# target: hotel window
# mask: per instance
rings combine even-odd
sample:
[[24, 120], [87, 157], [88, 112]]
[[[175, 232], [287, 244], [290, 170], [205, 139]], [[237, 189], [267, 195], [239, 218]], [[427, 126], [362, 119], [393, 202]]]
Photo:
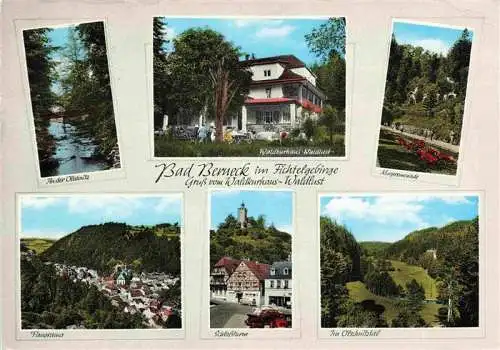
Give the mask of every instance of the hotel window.
[[291, 122], [290, 115], [290, 111], [288, 110], [284, 110], [282, 113], [283, 119], [283, 123], [289, 123]]
[[271, 280], [270, 283], [270, 288], [274, 288], [274, 280]]
[[289, 271], [288, 268], [284, 268], [283, 273], [284, 275], [288, 275]]
[[265, 117], [264, 118], [264, 122], [267, 124], [272, 124], [272, 112], [268, 111], [267, 111], [265, 112], [264, 113]]
[[280, 111], [274, 111], [273, 114], [273, 123], [280, 123]]
[[264, 76], [266, 77], [270, 77], [271, 75], [271, 70], [264, 70]]
[[273, 276], [275, 275], [275, 270], [273, 267], [270, 271], [270, 275], [274, 275]]
[[276, 288], [279, 288], [277, 289], [281, 288], [281, 280], [277, 280], [276, 283], [277, 281], [276, 286]]
[[286, 280], [284, 282], [284, 289], [288, 289], [289, 287], [289, 282], [290, 281]]
[[271, 98], [271, 94], [272, 88], [267, 88], [265, 89], [266, 97], [267, 98]]
[[256, 120], [256, 124], [262, 124], [263, 120], [262, 113], [262, 111], [256, 111], [255, 114]]

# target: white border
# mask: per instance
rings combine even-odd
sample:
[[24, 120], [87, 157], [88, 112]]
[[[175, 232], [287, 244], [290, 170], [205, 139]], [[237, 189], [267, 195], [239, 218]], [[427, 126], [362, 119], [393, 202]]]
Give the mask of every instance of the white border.
[[[21, 77], [23, 84], [24, 92], [27, 104], [27, 112], [29, 119], [29, 126], [32, 139], [34, 158], [36, 162], [35, 167], [39, 187], [46, 187], [91, 182], [94, 180], [103, 180], [123, 178], [126, 177], [124, 163], [124, 158], [122, 154], [123, 149], [120, 134], [120, 129], [116, 111], [116, 107], [118, 102], [115, 91], [116, 83], [114, 75], [111, 68], [112, 66], [110, 54], [109, 32], [107, 22], [107, 18], [87, 18], [79, 20], [71, 19], [66, 20], [60, 19], [18, 19], [14, 20], [16, 31], [18, 46], [18, 52], [21, 68]], [[95, 22], [102, 22], [104, 26], [104, 31], [106, 46], [106, 50], [113, 108], [113, 116], [117, 137], [117, 141], [120, 157], [120, 168], [114, 168], [92, 172], [85, 172], [63, 175], [42, 177], [38, 155], [38, 147], [36, 137], [35, 127], [27, 68], [26, 55], [23, 35], [23, 31], [42, 28], [60, 28]], [[72, 177], [82, 177], [85, 179], [73, 180]]]
[[[470, 29], [473, 34], [469, 64], [469, 71], [467, 81], [466, 93], [464, 103], [464, 111], [462, 117], [461, 136], [458, 155], [457, 166], [457, 170], [455, 175], [429, 173], [388, 168], [377, 167], [376, 163], [378, 153], [381, 125], [382, 111], [385, 99], [385, 89], [387, 81], [387, 73], [389, 66], [391, 39], [389, 38], [387, 49], [387, 56], [384, 73], [384, 94], [380, 103], [380, 118], [377, 127], [377, 131], [374, 156], [372, 166], [372, 175], [388, 178], [392, 177], [382, 173], [386, 170], [403, 175], [402, 179], [408, 181], [417, 181], [443, 184], [447, 185], [458, 186], [461, 179], [462, 168], [465, 146], [467, 138], [467, 130], [471, 113], [471, 100], [470, 96], [474, 87], [474, 78], [476, 74], [476, 67], [479, 63], [474, 63], [477, 55], [477, 51], [480, 46], [477, 42], [481, 39], [481, 29], [477, 29], [482, 26], [482, 22], [469, 25], [442, 24], [445, 22], [450, 22], [450, 18], [443, 17], [435, 18], [433, 17], [427, 18], [423, 21], [412, 19], [404, 19], [396, 17], [392, 17], [390, 35], [394, 34], [394, 23], [403, 23], [425, 25], [431, 27], [437, 27], [455, 29]], [[411, 179], [406, 176], [417, 176], [417, 179]], [[460, 20], [466, 24], [468, 18]], [[442, 23], [436, 22], [432, 21], [439, 21]], [[398, 176], [393, 177], [398, 178]]]
[[[297, 16], [291, 15], [287, 16], [279, 15], [275, 16], [265, 15], [246, 16], [240, 15], [236, 15], [232, 16], [228, 15], [172, 15], [156, 14], [151, 19], [151, 29], [154, 17], [176, 18], [195, 19], [217, 19], [226, 20], [249, 19], [293, 19], [297, 20], [304, 19], [318, 19], [339, 18], [343, 17], [346, 21], [345, 58], [346, 65], [345, 70], [346, 77], [345, 92], [345, 113], [344, 156], [316, 157], [293, 156], [289, 157], [263, 157], [259, 156], [251, 157], [217, 157], [217, 160], [232, 161], [238, 160], [247, 162], [264, 161], [287, 161], [291, 162], [300, 160], [315, 161], [346, 161], [350, 159], [350, 153], [351, 147], [350, 140], [352, 109], [352, 104], [354, 85], [354, 62], [355, 58], [354, 51], [355, 43], [349, 43], [349, 24], [348, 17], [344, 15], [314, 16]], [[154, 153], [155, 144], [154, 135], [154, 79], [152, 43], [152, 31], [150, 41], [145, 45], [146, 55], [146, 61], [148, 108], [149, 123], [148, 129], [150, 140], [150, 160], [155, 161], [163, 161], [167, 160], [178, 161], [204, 161], [212, 157], [156, 157]]]
[[[236, 190], [218, 189], [209, 190], [207, 195], [206, 228], [207, 235], [206, 246], [204, 250], [206, 256], [204, 260], [202, 275], [204, 277], [202, 286], [201, 321], [200, 323], [202, 339], [236, 339], [240, 340], [249, 339], [270, 339], [285, 338], [292, 339], [301, 337], [301, 325], [299, 291], [298, 275], [296, 266], [298, 262], [296, 252], [298, 248], [296, 245], [297, 229], [295, 217], [296, 216], [295, 201], [295, 191], [288, 189], [267, 189], [244, 188]], [[291, 193], [292, 205], [292, 223], [293, 231], [291, 239], [292, 251], [291, 255], [292, 261], [292, 328], [278, 328], [268, 329], [246, 328], [210, 328], [210, 273], [211, 269], [210, 262], [210, 242], [211, 216], [211, 208], [212, 196], [214, 192], [278, 192]], [[237, 336], [221, 337], [214, 334], [218, 331], [235, 331], [239, 333], [248, 333], [248, 335], [243, 337]]]
[[[79, 340], [94, 340], [98, 339], [107, 340], [134, 340], [139, 339], [143, 340], [156, 339], [184, 339], [185, 335], [185, 326], [186, 322], [185, 307], [185, 267], [184, 258], [185, 250], [184, 237], [186, 233], [185, 226], [185, 206], [184, 193], [180, 192], [176, 192], [150, 193], [146, 192], [136, 193], [65, 193], [16, 193], [16, 250], [15, 254], [16, 260], [16, 320], [16, 340], [25, 341], [40, 341], [53, 342]], [[181, 203], [180, 228], [180, 267], [181, 289], [181, 328], [177, 329], [90, 329], [80, 330], [58, 329], [51, 330], [21, 329], [21, 275], [20, 266], [21, 218], [22, 208], [21, 206], [22, 198], [29, 197], [73, 197], [84, 196], [107, 197], [141, 197], [145, 198], [156, 197], [162, 197], [168, 195], [179, 195]], [[38, 331], [43, 334], [48, 333], [62, 333], [65, 335], [61, 338], [41, 338], [32, 336], [33, 331]]]
[[[375, 342], [379, 341], [383, 342], [389, 339], [405, 339], [409, 341], [420, 341], [424, 339], [444, 339], [453, 340], [459, 338], [486, 338], [485, 324], [486, 316], [485, 306], [487, 305], [486, 280], [486, 270], [485, 266], [486, 262], [486, 240], [485, 223], [489, 221], [486, 217], [486, 212], [484, 207], [485, 197], [484, 191], [472, 191], [468, 192], [464, 191], [417, 191], [411, 192], [395, 191], [373, 192], [324, 192], [318, 193], [317, 201], [318, 205], [318, 233], [317, 237], [318, 257], [316, 263], [318, 267], [318, 277], [321, 282], [321, 256], [320, 251], [321, 243], [320, 234], [321, 200], [323, 197], [344, 196], [352, 197], [367, 196], [397, 196], [401, 195], [418, 197], [419, 196], [428, 195], [438, 197], [443, 196], [478, 196], [479, 234], [479, 327], [417, 328], [321, 328], [321, 283], [318, 284], [317, 303], [317, 318], [318, 322], [317, 335], [319, 339], [329, 339], [333, 341], [346, 342], [359, 342], [366, 341]], [[331, 336], [332, 330], [340, 331], [349, 330], [381, 330], [380, 334], [376, 337]]]

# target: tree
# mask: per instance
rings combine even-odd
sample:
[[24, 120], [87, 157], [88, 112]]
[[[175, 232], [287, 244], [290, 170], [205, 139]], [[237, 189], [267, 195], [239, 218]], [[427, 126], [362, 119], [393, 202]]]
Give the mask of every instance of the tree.
[[170, 102], [170, 96], [172, 92], [172, 88], [169, 77], [167, 64], [168, 54], [165, 48], [170, 42], [166, 37], [166, 29], [167, 23], [163, 17], [153, 17], [153, 61], [154, 111], [154, 127], [157, 128], [162, 127], [163, 119], [164, 114], [171, 114], [172, 110]]
[[451, 77], [458, 85], [458, 92], [461, 96], [465, 97], [469, 67], [472, 44], [471, 38], [472, 34], [466, 29], [464, 29], [459, 39], [454, 43], [449, 52], [447, 57], [449, 69], [449, 73]]
[[85, 63], [87, 67], [87, 73], [91, 88], [87, 95], [85, 108], [87, 113], [90, 117], [86, 125], [90, 135], [97, 141], [98, 147], [97, 152], [102, 155], [108, 155], [117, 145], [117, 139], [115, 123], [109, 70], [104, 26], [104, 22], [93, 22], [89, 23], [84, 23], [76, 26], [76, 31], [85, 51]]
[[309, 140], [313, 137], [315, 130], [315, 126], [313, 120], [309, 117], [307, 117], [304, 122], [302, 127], [305, 134], [308, 140]]
[[248, 91], [248, 87], [251, 81], [251, 73], [238, 61], [241, 54], [239, 47], [235, 47], [231, 42], [226, 41], [222, 34], [207, 28], [190, 28], [173, 39], [173, 51], [169, 53], [167, 61], [167, 72], [172, 88], [170, 96], [170, 103], [181, 121], [186, 124], [190, 123], [192, 118], [196, 118], [201, 114], [211, 113], [215, 118], [219, 126], [218, 139], [222, 141], [222, 123], [229, 113], [233, 113], [239, 110]]
[[434, 84], [430, 84], [426, 86], [425, 93], [425, 98], [423, 102], [423, 104], [426, 110], [428, 116], [432, 116], [434, 113], [434, 109], [436, 106], [438, 101], [437, 100], [437, 92], [438, 94], [437, 86]]
[[316, 84], [326, 95], [326, 102], [334, 107], [338, 110], [341, 111], [345, 109], [345, 96], [346, 74], [346, 67], [345, 58], [335, 51], [327, 61], [321, 63], [317, 63], [311, 66], [311, 69], [316, 76]]
[[211, 80], [213, 89], [215, 94], [214, 98], [214, 102], [216, 122], [216, 141], [221, 142], [223, 141], [223, 124], [226, 118], [226, 114], [233, 99], [238, 92], [240, 92], [240, 84], [248, 84], [248, 77], [245, 73], [247, 72], [240, 71], [238, 58], [236, 55], [233, 57], [222, 56], [215, 65], [209, 68], [209, 73]]
[[406, 284], [407, 297], [409, 301], [414, 307], [419, 308], [419, 307], [425, 299], [425, 290], [422, 285], [418, 283], [415, 279], [412, 279], [411, 281]]
[[305, 35], [306, 42], [309, 48], [322, 62], [326, 62], [334, 53], [338, 53], [343, 57], [345, 54], [346, 31], [345, 33], [346, 25], [346, 21], [344, 17], [338, 18], [329, 18], [325, 23], [321, 24], [318, 28], [314, 28], [311, 33]]
[[52, 90], [52, 85], [56, 77], [55, 69], [55, 64], [51, 57], [57, 49], [49, 40], [50, 29], [44, 28], [42, 29], [32, 29], [23, 31], [23, 37], [26, 59], [28, 78], [30, 89], [30, 95], [34, 120], [38, 154], [42, 172], [44, 171], [43, 167], [50, 162], [55, 149], [55, 139], [49, 134], [47, 128], [50, 122], [46, 117], [56, 100], [55, 94]]
[[333, 144], [333, 135], [338, 129], [339, 125], [341, 121], [340, 114], [336, 109], [330, 106], [326, 106], [323, 111], [323, 113], [320, 120], [320, 123], [327, 127], [327, 131], [328, 129], [330, 143]]

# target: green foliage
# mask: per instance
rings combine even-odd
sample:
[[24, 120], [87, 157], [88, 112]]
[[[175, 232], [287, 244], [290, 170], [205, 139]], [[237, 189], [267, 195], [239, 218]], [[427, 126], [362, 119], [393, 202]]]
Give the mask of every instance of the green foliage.
[[334, 133], [339, 132], [343, 133], [342, 128], [345, 132], [345, 127], [343, 124], [344, 119], [343, 115], [334, 108], [328, 105], [323, 109], [323, 112], [320, 118], [320, 124], [325, 126], [328, 131], [330, 143], [334, 144], [333, 137]]
[[38, 154], [39, 160], [42, 167], [49, 163], [52, 156], [55, 151], [55, 141], [52, 136], [48, 133], [47, 128], [50, 121], [45, 117], [49, 114], [49, 110], [54, 104], [57, 98], [51, 89], [52, 83], [56, 80], [55, 63], [51, 59], [51, 55], [58, 49], [50, 43], [48, 36], [50, 29], [43, 28], [41, 29], [32, 29], [23, 31], [23, 37], [26, 59], [28, 78], [30, 89], [30, 95], [34, 120]]
[[366, 286], [372, 293], [383, 296], [399, 296], [399, 289], [398, 287], [388, 272], [386, 271], [378, 272], [380, 271], [371, 271], [364, 277], [364, 281]]
[[241, 228], [240, 224], [233, 215], [228, 215], [224, 222], [220, 223], [217, 229], [210, 231], [210, 266], [213, 266], [218, 260], [224, 256], [230, 256], [237, 259], [247, 259], [261, 262], [262, 263], [271, 264], [277, 261], [282, 261], [287, 259], [291, 253], [291, 238], [290, 234], [278, 230], [272, 225], [267, 225], [263, 216], [261, 216], [256, 220], [252, 217], [247, 218], [250, 224], [247, 228]]
[[[155, 136], [155, 156], [160, 157], [258, 157], [262, 157], [261, 149], [266, 148], [274, 148], [284, 149], [307, 146], [309, 148], [319, 148], [323, 149], [328, 148], [332, 151], [331, 155], [338, 156], [345, 156], [344, 136], [335, 135], [333, 146], [328, 140], [322, 141], [315, 141], [309, 142], [305, 140], [290, 139], [286, 139], [281, 142], [277, 140], [275, 141], [254, 140], [250, 143], [231, 144], [227, 143], [198, 143], [172, 139], [167, 136]], [[292, 156], [297, 157], [294, 155], [280, 154], [280, 157]]]
[[128, 329], [145, 328], [141, 314], [137, 314], [133, 316], [122, 312], [112, 306], [110, 300], [97, 290], [96, 286], [89, 286], [81, 282], [76, 282], [57, 276], [53, 267], [42, 263], [36, 256], [29, 260], [21, 259], [21, 306], [22, 328], [27, 329], [53, 328], [58, 329], [64, 329], [68, 326], [75, 325], [93, 329]]
[[313, 121], [310, 117], [307, 117], [304, 122], [302, 126], [303, 131], [309, 141], [314, 135], [315, 131], [315, 125]]
[[[176, 117], [172, 123], [189, 124], [194, 115], [197, 119], [201, 112], [206, 115], [215, 115], [222, 120], [228, 116], [226, 114], [217, 116], [216, 103], [221, 96], [216, 85], [224, 81], [229, 82], [225, 90], [228, 98], [223, 102], [228, 104], [226, 113], [238, 111], [241, 106], [251, 80], [251, 74], [238, 62], [241, 55], [240, 48], [227, 41], [222, 34], [207, 28], [191, 28], [186, 30], [173, 39], [171, 52], [164, 52], [160, 50], [166, 43], [160, 41], [163, 36], [159, 35], [165, 26], [163, 18], [155, 19], [154, 41], [156, 41], [154, 74], [155, 106], [156, 115], [155, 126], [160, 126], [160, 116], [166, 112], [172, 117]], [[211, 79], [216, 76], [215, 80]]]
[[[180, 228], [174, 224], [170, 226], [170, 235], [157, 235], [158, 227], [147, 228], [139, 230], [125, 224], [117, 223], [105, 223], [105, 224], [86, 226], [81, 228], [73, 233], [62, 238], [41, 254], [42, 260], [92, 268], [102, 272], [110, 272], [115, 265], [121, 263], [136, 265], [143, 271], [158, 271], [180, 275]], [[165, 230], [164, 225], [160, 230]]]
[[348, 301], [348, 292], [344, 285], [348, 282], [354, 280], [361, 278], [361, 263], [360, 261], [361, 249], [350, 232], [343, 227], [327, 217], [320, 217], [320, 236], [321, 248], [320, 255], [321, 277], [321, 321], [322, 327], [337, 327], [338, 318], [342, 315], [342, 305]]
[[384, 254], [385, 249], [391, 245], [392, 244], [388, 242], [370, 241], [362, 241], [364, 242], [359, 242], [359, 244], [363, 249], [366, 255], [374, 256], [379, 257], [383, 257], [383, 252]]
[[[434, 138], [449, 142], [450, 132], [454, 133], [454, 144], [459, 144], [469, 66], [472, 41], [470, 33], [465, 29], [461, 37], [455, 42], [446, 56], [439, 55], [411, 45], [398, 43], [393, 35], [391, 43], [386, 85], [382, 123], [398, 122], [418, 128], [421, 123], [423, 128], [435, 131]], [[394, 115], [395, 107], [403, 112], [404, 121]], [[427, 119], [419, 121], [419, 113], [415, 113], [416, 108], [424, 111], [424, 115]], [[449, 93], [455, 93], [456, 97], [444, 98]], [[433, 128], [433, 124], [439, 124], [438, 128]]]
[[329, 18], [327, 22], [321, 25], [317, 28], [314, 28], [311, 33], [305, 35], [305, 39], [308, 46], [311, 51], [324, 62], [336, 53], [345, 56], [346, 32], [346, 21], [344, 17], [338, 18]]

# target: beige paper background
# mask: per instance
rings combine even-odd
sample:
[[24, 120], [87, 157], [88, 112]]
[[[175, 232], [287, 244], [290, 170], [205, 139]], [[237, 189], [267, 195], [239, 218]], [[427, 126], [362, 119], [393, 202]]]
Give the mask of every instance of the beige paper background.
[[[6, 349], [105, 349], [165, 349], [213, 349], [217, 348], [268, 349], [363, 349], [370, 347], [383, 349], [412, 348], [438, 349], [499, 348], [500, 280], [499, 276], [498, 167], [499, 163], [498, 138], [500, 132], [498, 120], [498, 2], [484, 0], [468, 1], [301, 1], [276, 0], [272, 1], [179, 1], [56, 1], [13, 0], [2, 3], [2, 86], [1, 177], [2, 182], [1, 277], [2, 342]], [[342, 170], [322, 187], [295, 187], [295, 196], [294, 277], [299, 284], [300, 338], [281, 339], [201, 339], [206, 332], [202, 319], [202, 294], [207, 292], [204, 283], [207, 273], [203, 267], [208, 239], [207, 202], [208, 188], [186, 190], [181, 179], [153, 183], [158, 173], [150, 151], [150, 95], [147, 90], [150, 84], [144, 47], [151, 44], [152, 29], [151, 24], [153, 15], [298, 16], [347, 16], [348, 43], [353, 45], [355, 58], [347, 80], [352, 81], [351, 112], [349, 159], [344, 161], [328, 161], [327, 166], [339, 166]], [[135, 333], [131, 332], [122, 340], [16, 341], [16, 283], [15, 194], [19, 192], [151, 192], [184, 191], [185, 208], [184, 219], [184, 312], [185, 338], [180, 340], [131, 340]], [[482, 224], [484, 228], [485, 249], [482, 257], [485, 292], [483, 296], [484, 338], [462, 338], [465, 334], [456, 332], [447, 339], [404, 339], [405, 330], [401, 330], [398, 339], [377, 338], [357, 339], [319, 339], [318, 291], [318, 193], [406, 191], [440, 191], [444, 190], [479, 191], [484, 193]], [[118, 131], [120, 135], [121, 156], [124, 161], [126, 177], [51, 187], [39, 187], [28, 110], [19, 55], [15, 20], [37, 19], [56, 20], [105, 18], [107, 22], [107, 38]], [[480, 36], [474, 36], [474, 83], [468, 91], [470, 102], [470, 117], [463, 141], [462, 172], [458, 186], [384, 178], [373, 176], [372, 169], [379, 126], [391, 25], [392, 18], [417, 19], [456, 24], [472, 22], [481, 24]], [[242, 165], [242, 161], [216, 159], [217, 165]], [[252, 159], [254, 163], [271, 166], [275, 161]], [[289, 162], [314, 165], [319, 162], [308, 159]], [[193, 161], [176, 161], [180, 165], [188, 165]]]

